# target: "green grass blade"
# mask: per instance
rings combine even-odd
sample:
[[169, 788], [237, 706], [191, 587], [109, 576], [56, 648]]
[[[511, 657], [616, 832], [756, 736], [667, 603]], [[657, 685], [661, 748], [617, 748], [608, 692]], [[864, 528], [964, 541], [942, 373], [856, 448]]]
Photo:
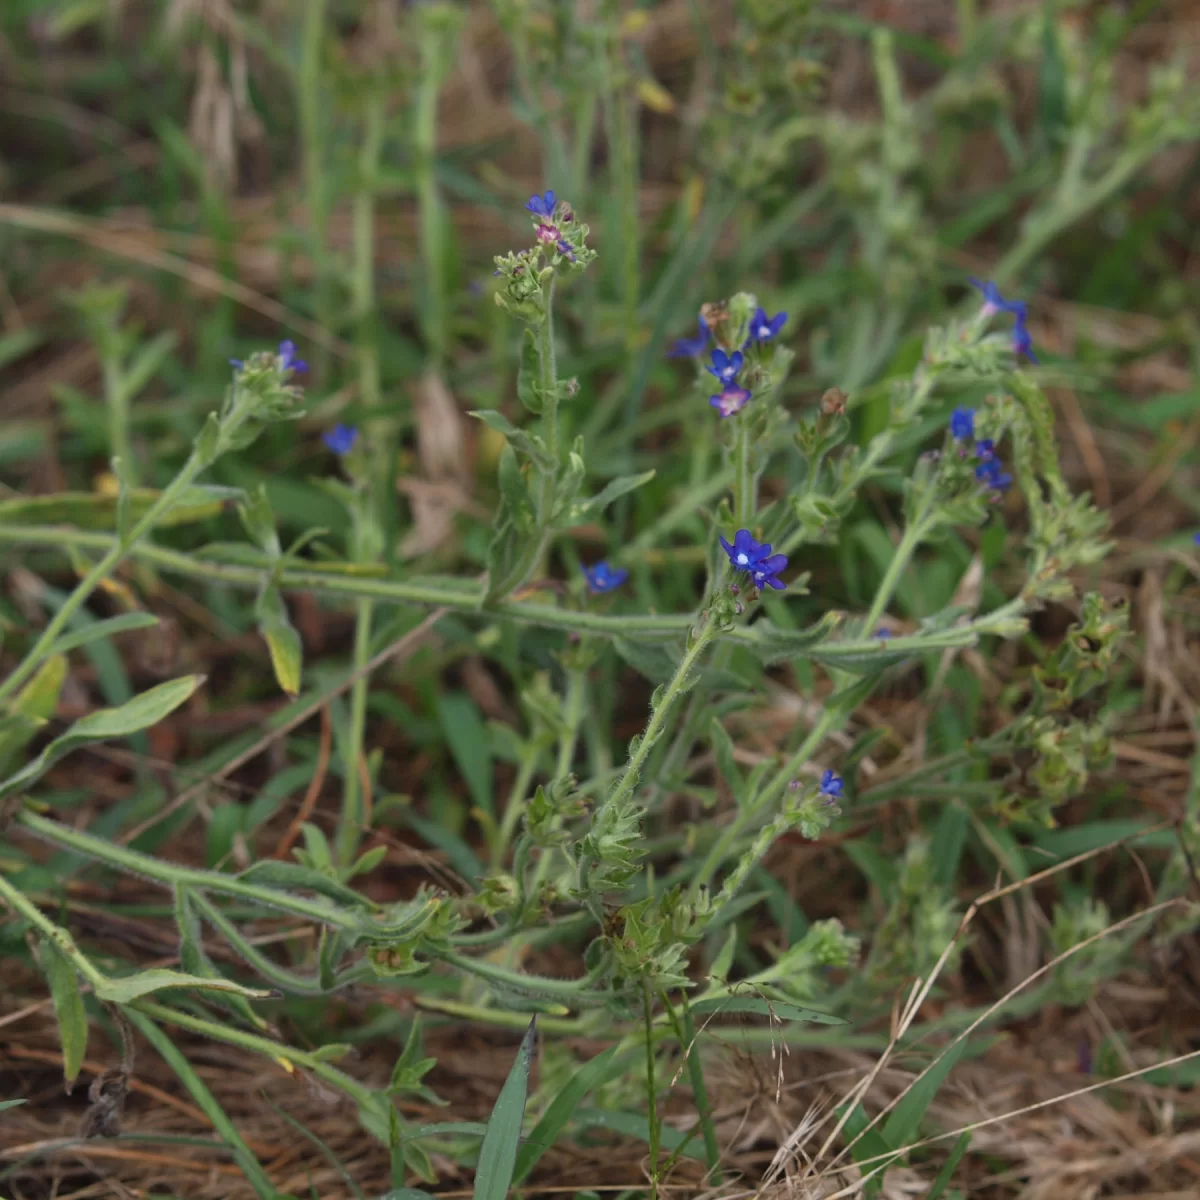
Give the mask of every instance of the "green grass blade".
[[952, 1046], [941, 1055], [924, 1075], [920, 1076], [898, 1101], [882, 1127], [883, 1139], [890, 1145], [896, 1147], [905, 1145], [914, 1139], [927, 1109], [949, 1073], [965, 1053], [968, 1047], [968, 1039], [963, 1039]]
[[567, 1083], [553, 1099], [519, 1151], [513, 1175], [513, 1186], [520, 1185], [546, 1150], [550, 1149], [579, 1104], [587, 1094], [604, 1083], [624, 1067], [629, 1054], [618, 1056], [620, 1046], [614, 1045], [588, 1061]]
[[50, 985], [53, 1006], [58, 1023], [62, 1049], [64, 1077], [68, 1084], [77, 1078], [85, 1055], [88, 1039], [88, 1024], [75, 967], [51, 942], [45, 941], [41, 961]]
[[132, 1009], [125, 1009], [124, 1013], [171, 1068], [188, 1091], [197, 1105], [211, 1122], [218, 1134], [229, 1146], [238, 1165], [258, 1196], [264, 1200], [274, 1200], [279, 1194], [265, 1171], [239, 1133], [233, 1122], [181, 1052], [164, 1032], [146, 1016]]
[[951, 1180], [953, 1174], [964, 1155], [970, 1143], [971, 1137], [970, 1131], [966, 1131], [960, 1135], [951, 1151], [950, 1155], [935, 1180], [925, 1200], [939, 1200]]
[[512, 1179], [519, 1147], [536, 1031], [536, 1017], [531, 1022], [519, 1048], [517, 1056], [490, 1116], [480, 1153], [473, 1193], [474, 1200], [505, 1200]]

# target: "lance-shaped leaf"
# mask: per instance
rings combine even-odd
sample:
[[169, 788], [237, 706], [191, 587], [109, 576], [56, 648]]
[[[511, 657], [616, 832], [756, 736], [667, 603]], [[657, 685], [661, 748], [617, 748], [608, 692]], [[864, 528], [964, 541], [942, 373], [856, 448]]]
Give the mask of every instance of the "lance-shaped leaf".
[[512, 1180], [520, 1143], [536, 1029], [536, 1018], [531, 1022], [519, 1048], [517, 1056], [490, 1116], [480, 1153], [473, 1192], [473, 1200], [505, 1200]]
[[119, 707], [99, 710], [77, 721], [62, 735], [51, 742], [19, 771], [0, 782], [0, 799], [28, 786], [39, 778], [55, 763], [73, 750], [88, 743], [128, 736], [154, 725], [185, 702], [205, 680], [202, 675], [182, 677], [157, 686], [135, 697]]

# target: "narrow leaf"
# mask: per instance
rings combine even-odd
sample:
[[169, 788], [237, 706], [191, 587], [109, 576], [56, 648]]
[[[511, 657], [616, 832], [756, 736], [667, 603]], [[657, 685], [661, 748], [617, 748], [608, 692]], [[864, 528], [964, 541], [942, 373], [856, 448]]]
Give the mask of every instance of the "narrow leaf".
[[41, 964], [49, 982], [54, 1010], [57, 1019], [62, 1049], [64, 1076], [69, 1085], [77, 1078], [85, 1055], [88, 1038], [88, 1024], [75, 968], [51, 941], [46, 941], [42, 943]]
[[952, 1179], [954, 1172], [969, 1146], [971, 1139], [971, 1131], [963, 1132], [956, 1141], [947, 1160], [935, 1180], [925, 1200], [939, 1200]]
[[968, 1040], [964, 1038], [945, 1051], [926, 1073], [914, 1082], [899, 1100], [888, 1117], [882, 1129], [884, 1138], [892, 1147], [902, 1147], [915, 1139], [925, 1112], [950, 1072], [968, 1049]]
[[542, 1155], [551, 1147], [584, 1097], [623, 1069], [628, 1054], [618, 1057], [620, 1045], [614, 1045], [593, 1058], [574, 1074], [551, 1102], [518, 1153], [513, 1176], [513, 1186], [520, 1186]]
[[505, 1200], [511, 1183], [520, 1141], [536, 1032], [536, 1017], [531, 1022], [519, 1048], [517, 1057], [492, 1111], [481, 1148], [473, 1192], [474, 1200]]
[[690, 1005], [693, 1015], [710, 1013], [727, 1014], [749, 1014], [771, 1016], [780, 1020], [832, 1025], [847, 1024], [845, 1020], [832, 1015], [785, 1002], [776, 1001], [761, 997], [739, 996], [728, 996], [706, 999], [701, 998]]
[[276, 994], [269, 990], [251, 988], [220, 978], [207, 978], [160, 968], [155, 968], [122, 978], [108, 978], [96, 985], [95, 992], [98, 998], [108, 1003], [127, 1004], [146, 995], [165, 989], [183, 988], [232, 993], [255, 999], [269, 999]]
[[0, 1112], [28, 1103], [28, 1099], [24, 1098], [6, 1100], [0, 1102]]
[[53, 764], [79, 746], [92, 742], [127, 736], [152, 726], [186, 701], [204, 681], [204, 676], [185, 676], [150, 689], [119, 707], [99, 710], [77, 721], [61, 736], [48, 744], [37, 757], [26, 764], [20, 771], [0, 782], [0, 799], [14, 792], [25, 788], [48, 770]]
[[518, 398], [524, 407], [535, 414], [543, 412], [544, 400], [537, 383], [539, 375], [539, 363], [534, 333], [527, 328], [522, 343], [521, 357], [518, 376]]
[[87, 645], [95, 641], [122, 633], [150, 627], [158, 624], [158, 617], [146, 612], [132, 612], [92, 623], [55, 641], [49, 652], [53, 654], [62, 654]]

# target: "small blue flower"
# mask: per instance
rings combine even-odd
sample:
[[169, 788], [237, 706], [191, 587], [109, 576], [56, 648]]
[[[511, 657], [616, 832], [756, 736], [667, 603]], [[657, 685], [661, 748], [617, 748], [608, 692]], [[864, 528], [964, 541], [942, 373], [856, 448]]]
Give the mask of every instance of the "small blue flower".
[[1018, 358], [1023, 357], [1035, 365], [1038, 365], [1039, 361], [1033, 350], [1032, 339], [1025, 322], [1023, 313], [1015, 323], [1012, 334], [1012, 348], [1014, 353]]
[[1193, 543], [1200, 547], [1200, 530], [1193, 535]]
[[997, 285], [990, 281], [982, 281], [971, 276], [967, 281], [983, 294], [986, 308], [993, 312], [1006, 312], [1016, 315], [1019, 322], [1025, 322], [1027, 310], [1025, 303], [1021, 301], [1008, 301], [1000, 293]]
[[762, 307], [758, 307], [750, 322], [748, 342], [766, 343], [776, 337], [788, 319], [788, 313], [781, 312], [771, 319]]
[[322, 436], [322, 440], [328, 449], [339, 455], [344, 455], [350, 452], [355, 444], [359, 430], [355, 427], [339, 423], [332, 429], [325, 432]]
[[696, 337], [690, 339], [682, 338], [676, 341], [668, 353], [668, 357], [694, 357], [703, 354], [709, 342], [709, 328], [701, 316], [698, 320], [698, 332]]
[[578, 260], [571, 246], [565, 240], [560, 238], [556, 243], [556, 247], [559, 253], [566, 257], [569, 261], [574, 262]]
[[952, 412], [949, 427], [952, 437], [958, 440], [964, 440], [972, 438], [974, 434], [974, 425], [975, 413], [974, 409], [959, 407]]
[[735, 384], [727, 384], [720, 393], [710, 397], [710, 405], [718, 410], [721, 417], [726, 418], [737, 413], [747, 404], [751, 397], [750, 391]]
[[876, 639], [884, 643], [892, 637], [891, 631], [885, 627], [879, 627], [872, 636]]
[[534, 215], [548, 219], [552, 217], [556, 204], [555, 192], [548, 189], [544, 195], [534, 194], [525, 206], [528, 211]]
[[296, 357], [296, 348], [294, 342], [290, 340], [284, 340], [279, 344], [278, 355], [282, 369], [297, 372], [306, 372], [308, 368], [308, 363]]
[[975, 451], [976, 455], [981, 461], [986, 462], [991, 460], [995, 457], [994, 442], [992, 439], [980, 439], [975, 446]]
[[628, 570], [619, 567], [615, 568], [610, 566], [606, 561], [600, 561], [590, 568], [586, 567], [582, 568], [589, 590], [594, 594], [600, 594], [612, 591], [622, 586], [629, 576]]
[[821, 776], [819, 791], [820, 795], [830, 800], [836, 800], [841, 798], [844, 784], [842, 779], [832, 769], [826, 769]]
[[1013, 482], [1013, 476], [1003, 470], [999, 459], [991, 457], [982, 462], [976, 467], [975, 474], [977, 479], [993, 491], [1001, 492], [1010, 487]]
[[719, 539], [734, 569], [749, 573], [755, 585], [760, 588], [768, 586], [776, 590], [783, 590], [787, 585], [776, 577], [787, 566], [788, 560], [784, 554], [772, 554], [772, 547], [769, 543], [758, 544], [747, 529], [737, 531], [732, 545], [719, 535]]
[[705, 369], [716, 378], [726, 386], [735, 380], [743, 365], [744, 357], [740, 351], [734, 351], [729, 355], [722, 348], [715, 348], [712, 352], [712, 363]]

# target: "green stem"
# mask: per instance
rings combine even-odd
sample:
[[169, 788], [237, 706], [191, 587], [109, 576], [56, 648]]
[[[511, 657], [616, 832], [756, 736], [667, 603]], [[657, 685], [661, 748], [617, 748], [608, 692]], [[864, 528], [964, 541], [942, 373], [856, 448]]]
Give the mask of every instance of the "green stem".
[[627, 72], [621, 58], [620, 35], [617, 28], [619, 17], [614, 8], [610, 16], [614, 32], [610, 40], [605, 81], [605, 107], [607, 131], [611, 157], [610, 172], [621, 215], [621, 253], [622, 321], [626, 352], [633, 370], [639, 337], [638, 302], [640, 290], [640, 216], [636, 136], [630, 99], [622, 85]]
[[25, 810], [17, 816], [16, 823], [37, 837], [105, 863], [128, 874], [148, 879], [169, 889], [183, 886], [233, 896], [327, 926], [353, 931], [361, 928], [352, 913], [324, 899], [307, 899], [291, 893], [258, 886], [221, 873], [169, 863], [97, 837]]
[[[363, 139], [359, 157], [360, 182], [354, 202], [354, 242], [353, 305], [358, 324], [357, 358], [361, 399], [365, 410], [372, 414], [379, 409], [381, 394], [378, 353], [375, 337], [375, 189], [385, 125], [385, 94], [382, 87], [374, 86], [366, 101]], [[361, 673], [352, 686], [342, 803], [334, 840], [335, 859], [345, 868], [352, 864], [363, 834], [365, 812], [360, 775], [370, 681], [369, 674]], [[370, 502], [366, 518], [383, 528], [383, 516], [390, 455], [387, 440], [379, 429], [373, 428], [369, 448]], [[359, 673], [371, 657], [373, 602], [362, 598], [357, 603], [353, 666]], [[374, 546], [377, 538], [362, 539]]]
[[448, 342], [448, 328], [445, 284], [446, 278], [444, 255], [446, 240], [445, 215], [436, 179], [437, 127], [437, 104], [442, 78], [441, 68], [443, 31], [431, 25], [425, 28], [422, 40], [422, 62], [416, 101], [414, 136], [415, 162], [421, 246], [425, 272], [425, 288], [421, 308], [430, 366], [439, 372], [445, 361]]
[[[341, 565], [340, 574], [309, 563], [305, 569], [286, 567], [279, 573], [278, 584], [283, 590], [329, 597], [371, 598], [383, 603], [445, 609], [469, 615], [478, 614], [484, 591], [475, 581], [447, 577], [395, 580], [354, 573], [353, 565]], [[562, 608], [540, 600], [501, 600], [487, 610], [488, 616], [546, 629], [634, 640], [669, 641], [685, 634], [699, 620], [699, 613], [620, 615]], [[183, 576], [258, 591], [262, 585], [266, 566], [201, 558], [159, 546], [132, 547], [131, 558]], [[71, 547], [103, 551], [117, 546], [113, 535], [53, 526], [19, 526], [0, 523], [0, 544], [29, 544], [60, 550]], [[894, 638], [890, 648], [916, 653], [970, 643], [976, 631], [988, 632], [996, 613], [979, 617], [944, 634]], [[822, 644], [821, 659], [836, 667], [839, 656], [855, 657], [878, 643], [866, 638]], [[714, 633], [712, 639], [753, 646], [764, 634], [755, 626], [737, 625]], [[1006, 604], [997, 613], [1013, 608]]]
[[761, 813], [774, 807], [797, 772], [813, 755], [833, 727], [847, 718], [832, 707], [826, 706], [801, 745], [771, 782], [750, 804], [739, 808], [733, 819], [720, 834], [693, 878], [692, 887], [693, 894], [708, 884], [726, 860], [748, 826], [755, 822]]
[[102, 362], [103, 385], [109, 421], [109, 444], [110, 456], [121, 460], [124, 476], [130, 487], [136, 486], [137, 472], [130, 441], [129, 426], [130, 421], [129, 400], [120, 364], [111, 349]]
[[644, 1035], [646, 1054], [646, 1081], [648, 1116], [649, 1170], [652, 1200], [656, 1200], [658, 1193], [658, 1174], [661, 1133], [658, 1114], [653, 1031], [654, 1024], [649, 985], [643, 981], [643, 1005]]
[[261, 1054], [277, 1062], [285, 1060], [290, 1064], [304, 1068], [337, 1089], [363, 1107], [371, 1107], [377, 1100], [376, 1093], [313, 1054], [218, 1022], [206, 1020], [167, 1006], [140, 999], [132, 1005], [135, 1010], [158, 1022], [174, 1025], [209, 1038]]
[[704, 1077], [703, 1068], [695, 1026], [685, 995], [681, 997], [682, 1022], [670, 1004], [668, 997], [664, 994], [662, 999], [683, 1053], [686, 1057], [697, 1116], [702, 1131], [709, 1174], [706, 1183], [712, 1185], [720, 1184], [720, 1151], [712, 1116], [712, 1110]]
[[475, 976], [503, 989], [523, 995], [542, 997], [578, 1007], [603, 1005], [612, 999], [609, 993], [592, 991], [589, 986], [602, 972], [602, 967], [580, 978], [571, 980], [529, 975], [503, 967], [488, 960], [459, 954], [451, 950], [436, 951], [437, 958], [460, 971]]
[[519, 821], [526, 808], [526, 800], [532, 780], [537, 768], [539, 755], [536, 749], [531, 749], [523, 758], [520, 764], [517, 776], [510, 791], [492, 853], [492, 867], [498, 869], [501, 865]]
[[752, 452], [747, 418], [739, 414], [735, 419], [734, 440], [734, 497], [735, 523], [738, 529], [749, 528], [755, 516], [757, 505], [757, 478], [752, 468]]
[[77, 947], [70, 933], [53, 922], [21, 892], [0, 875], [0, 899], [8, 905], [12, 911], [28, 920], [75, 968], [95, 989], [105, 982], [105, 977]]
[[[328, 205], [325, 162], [324, 111], [325, 96], [322, 86], [322, 57], [325, 33], [326, 0], [308, 0], [304, 13], [297, 101], [309, 232], [309, 250], [313, 265], [313, 295], [316, 317], [322, 327], [330, 331], [333, 327], [329, 282], [327, 242]], [[314, 375], [318, 379], [325, 378], [329, 357], [328, 347], [318, 346], [315, 352]]]
[[209, 464], [194, 450], [179, 474], [161, 493], [140, 520], [136, 522], [123, 542], [115, 537], [104, 539], [107, 550], [66, 599], [22, 661], [0, 686], [0, 702], [9, 698], [29, 679], [48, 654], [51, 647], [92, 592], [115, 568], [174, 505], [177, 500]]
[[880, 618], [890, 602], [895, 591], [916, 550], [928, 533], [932, 517], [932, 511], [936, 498], [935, 488], [931, 485], [920, 510], [906, 527], [877, 591], [863, 623], [863, 630], [869, 637], [873, 634]]

